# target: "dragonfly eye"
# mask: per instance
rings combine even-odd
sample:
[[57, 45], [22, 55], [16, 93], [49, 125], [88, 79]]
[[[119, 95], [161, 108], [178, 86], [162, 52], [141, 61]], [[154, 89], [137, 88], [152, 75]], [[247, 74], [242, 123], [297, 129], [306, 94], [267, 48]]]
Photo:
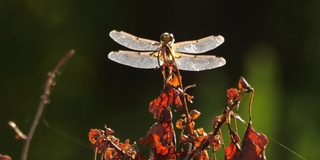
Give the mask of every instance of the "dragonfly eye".
[[173, 34], [165, 32], [166, 33], [163, 33], [160, 37], [160, 41], [164, 43], [170, 44], [174, 43], [174, 39]]

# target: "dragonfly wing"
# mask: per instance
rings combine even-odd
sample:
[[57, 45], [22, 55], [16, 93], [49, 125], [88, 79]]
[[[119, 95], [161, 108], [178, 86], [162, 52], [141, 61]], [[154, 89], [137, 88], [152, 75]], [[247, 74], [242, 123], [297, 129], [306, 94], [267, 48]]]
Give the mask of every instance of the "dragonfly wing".
[[152, 40], [141, 38], [135, 36], [125, 32], [121, 31], [113, 30], [109, 34], [112, 39], [121, 45], [122, 45], [130, 49], [141, 51], [153, 51], [157, 50], [159, 46], [159, 42]]
[[113, 51], [108, 54], [108, 57], [109, 59], [121, 64], [137, 68], [148, 69], [154, 68], [158, 68], [159, 66], [157, 57], [152, 55], [154, 53], [152, 52], [141, 52], [129, 51], [125, 51], [119, 50], [121, 51]]
[[219, 67], [220, 67], [226, 64], [226, 60], [222, 57], [218, 57], [211, 55], [191, 55], [179, 53], [175, 53], [175, 59], [178, 69], [188, 71], [199, 71], [213, 69]]
[[187, 53], [196, 54], [203, 53], [213, 49], [217, 47], [223, 43], [224, 42], [224, 38], [223, 37], [219, 35], [220, 36], [210, 36], [197, 40], [189, 41], [179, 42], [174, 45], [174, 50], [177, 52]]

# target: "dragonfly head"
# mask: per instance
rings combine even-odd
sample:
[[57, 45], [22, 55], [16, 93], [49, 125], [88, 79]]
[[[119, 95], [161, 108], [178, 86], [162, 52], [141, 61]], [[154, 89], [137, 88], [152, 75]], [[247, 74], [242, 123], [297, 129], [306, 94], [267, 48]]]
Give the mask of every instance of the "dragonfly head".
[[161, 43], [165, 43], [170, 45], [174, 43], [174, 39], [173, 34], [165, 32], [166, 33], [163, 33], [160, 37], [160, 41]]

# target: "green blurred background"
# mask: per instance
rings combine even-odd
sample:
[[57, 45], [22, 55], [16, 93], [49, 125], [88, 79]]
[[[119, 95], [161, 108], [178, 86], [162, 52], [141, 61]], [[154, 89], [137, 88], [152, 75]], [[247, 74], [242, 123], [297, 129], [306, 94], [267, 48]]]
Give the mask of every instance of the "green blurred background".
[[[112, 29], [122, 30], [141, 37], [157, 40], [164, 31], [174, 33], [176, 42], [201, 38], [210, 35], [223, 35], [226, 41], [220, 47], [206, 54], [213, 54], [224, 57], [227, 61], [227, 66], [213, 70], [200, 72], [182, 72], [184, 85], [196, 83], [197, 87], [187, 91], [196, 98], [189, 108], [199, 110], [202, 114], [196, 122], [196, 127], [204, 127], [207, 132], [212, 131], [211, 122], [213, 117], [220, 114], [226, 100], [226, 89], [237, 86], [237, 82], [240, 76], [244, 76], [255, 89], [255, 96], [253, 106], [253, 125], [256, 130], [279, 142], [307, 159], [320, 159], [319, 145], [320, 139], [317, 134], [320, 129], [319, 107], [320, 101], [319, 95], [320, 25], [320, 0], [294, 1], [285, 0], [243, 1], [219, 1], [215, 0], [181, 1], [145, 1], [103, 0], [89, 1], [61, 0], [0, 0], [0, 61], [1, 76], [0, 81], [0, 153], [9, 155], [14, 159], [20, 159], [23, 142], [14, 139], [14, 133], [6, 123], [10, 120], [15, 121], [24, 133], [28, 132], [35, 114], [46, 79], [46, 75], [66, 52], [72, 48], [76, 49], [76, 54], [61, 70], [62, 74], [56, 80], [57, 85], [53, 87], [50, 102], [46, 107], [43, 118], [37, 129], [30, 147], [29, 160], [45, 159], [49, 160], [64, 159], [93, 159], [94, 152], [89, 143], [87, 135], [90, 128], [103, 128], [105, 123], [115, 131], [115, 136], [123, 140], [129, 138], [132, 142], [144, 136], [152, 124], [156, 122], [148, 111], [148, 103], [158, 96], [162, 87], [162, 77], [158, 70], [146, 70], [132, 68], [118, 64], [107, 59], [108, 52], [124, 48], [109, 38], [108, 34]], [[301, 159], [271, 139], [266, 150], [267, 159]], [[238, 111], [242, 118], [247, 120], [247, 98]], [[218, 158], [223, 160], [223, 151], [218, 151]], [[182, 113], [173, 113], [176, 118]], [[238, 125], [243, 130], [246, 125]]]

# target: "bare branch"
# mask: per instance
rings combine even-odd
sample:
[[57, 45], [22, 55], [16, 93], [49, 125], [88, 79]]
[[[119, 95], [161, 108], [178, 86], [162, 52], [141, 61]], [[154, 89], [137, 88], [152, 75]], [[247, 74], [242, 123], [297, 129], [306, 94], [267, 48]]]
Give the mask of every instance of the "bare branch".
[[26, 140], [23, 148], [21, 160], [27, 160], [28, 153], [29, 147], [35, 131], [37, 127], [43, 112], [45, 106], [49, 101], [50, 91], [52, 83], [53, 85], [53, 80], [55, 76], [59, 71], [59, 69], [62, 65], [66, 63], [66, 61], [74, 55], [75, 51], [73, 48], [72, 50], [68, 51], [57, 64], [54, 69], [50, 72], [48, 73], [48, 77], [46, 82], [45, 84], [45, 88], [40, 100], [37, 112], [31, 127]]

